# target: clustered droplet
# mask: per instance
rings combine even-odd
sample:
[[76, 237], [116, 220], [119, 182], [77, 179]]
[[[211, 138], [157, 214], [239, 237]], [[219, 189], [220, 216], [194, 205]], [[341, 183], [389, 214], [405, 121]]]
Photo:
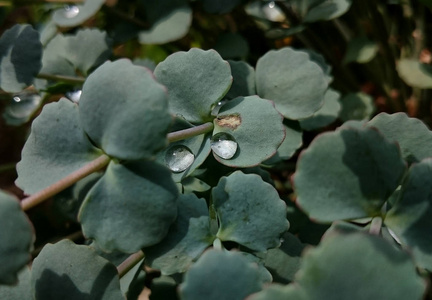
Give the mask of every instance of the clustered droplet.
[[211, 140], [211, 148], [216, 155], [224, 159], [229, 159], [233, 158], [237, 151], [238, 147], [238, 145], [236, 141], [232, 135], [224, 132], [221, 132], [214, 135]]
[[177, 173], [183, 172], [193, 164], [195, 157], [191, 150], [187, 147], [183, 145], [176, 145], [169, 148], [166, 153], [165, 158], [165, 162], [169, 169], [174, 172]]

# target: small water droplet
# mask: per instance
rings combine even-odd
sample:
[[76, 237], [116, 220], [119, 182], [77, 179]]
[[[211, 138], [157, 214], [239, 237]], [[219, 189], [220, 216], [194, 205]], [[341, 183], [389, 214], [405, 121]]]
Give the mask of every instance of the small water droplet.
[[213, 116], [216, 116], [219, 112], [219, 111], [224, 104], [228, 102], [227, 100], [222, 100], [218, 102], [213, 108], [211, 112], [212, 117]]
[[21, 102], [21, 98], [17, 96], [14, 96], [13, 99], [13, 101], [17, 102], [17, 103]]
[[176, 145], [168, 149], [165, 156], [165, 163], [173, 172], [178, 173], [183, 171], [190, 167], [193, 163], [195, 157], [191, 150], [185, 146], [181, 145]]
[[39, 107], [42, 101], [41, 96], [33, 91], [26, 90], [14, 95], [10, 100], [9, 104], [5, 109], [3, 115], [8, 125], [20, 125], [26, 122], [31, 116]]
[[272, 1], [271, 2], [270, 1], [268, 5], [269, 7], [270, 8], [274, 8], [275, 7], [275, 3], [276, 2]]
[[65, 96], [70, 100], [75, 103], [79, 103], [79, 102], [82, 92], [81, 90], [76, 90], [72, 91], [66, 92]]
[[77, 6], [73, 5], [65, 5], [64, 8], [64, 17], [69, 18], [69, 19], [72, 18], [76, 17], [79, 13], [79, 8]]
[[211, 140], [211, 148], [215, 154], [224, 159], [230, 159], [235, 155], [237, 151], [238, 145], [236, 141], [233, 136], [227, 133], [221, 132], [214, 135]]

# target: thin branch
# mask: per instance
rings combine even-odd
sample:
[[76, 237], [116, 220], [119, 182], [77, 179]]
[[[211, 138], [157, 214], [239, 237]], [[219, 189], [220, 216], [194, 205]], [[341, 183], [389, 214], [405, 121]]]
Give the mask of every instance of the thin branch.
[[48, 80], [61, 81], [74, 84], [80, 84], [85, 82], [86, 78], [82, 77], [67, 76], [61, 75], [56, 75], [41, 73], [40, 72], [37, 76], [37, 78], [44, 79]]
[[124, 261], [119, 265], [117, 266], [117, 270], [120, 278], [122, 277], [129, 271], [138, 263], [144, 258], [144, 254], [141, 250], [131, 255]]
[[167, 137], [170, 143], [178, 141], [202, 134], [209, 132], [213, 130], [214, 126], [212, 122], [208, 122], [201, 125], [183, 130], [178, 131], [169, 133]]
[[21, 208], [25, 211], [41, 203], [51, 197], [67, 188], [86, 176], [99, 170], [105, 167], [111, 160], [109, 156], [104, 154], [62, 179], [42, 190], [26, 198], [21, 201]]

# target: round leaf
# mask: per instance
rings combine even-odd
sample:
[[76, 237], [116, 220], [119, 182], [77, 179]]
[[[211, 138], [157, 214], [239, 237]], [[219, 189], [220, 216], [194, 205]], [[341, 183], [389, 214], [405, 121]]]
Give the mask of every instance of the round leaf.
[[241, 35], [237, 33], [226, 33], [219, 36], [213, 48], [225, 59], [242, 59], [246, 58], [249, 52], [249, 46], [247, 40]]
[[258, 95], [263, 98], [275, 101], [276, 108], [287, 118], [296, 120], [309, 117], [322, 106], [324, 99], [324, 94], [328, 86], [328, 80], [321, 67], [310, 59], [309, 55], [302, 51], [298, 51], [291, 48], [285, 48], [278, 50], [273, 50], [268, 52], [258, 60], [256, 68], [256, 82]]
[[327, 238], [321, 242], [320, 246], [307, 252], [303, 259], [301, 269], [297, 274], [296, 281], [305, 294], [304, 299], [350, 299], [354, 300], [375, 299], [421, 299], [426, 287], [425, 282], [417, 273], [411, 257], [406, 253], [399, 250], [380, 237], [359, 233], [347, 235], [338, 235]]
[[236, 171], [227, 177], [222, 177], [217, 186], [212, 191], [213, 202], [219, 221], [220, 226], [216, 236], [223, 241], [233, 241], [256, 251], [264, 251], [270, 248], [278, 247], [280, 244], [280, 237], [289, 227], [289, 223], [286, 217], [286, 204], [280, 199], [276, 190], [269, 184], [263, 181], [260, 176], [253, 174], [245, 174], [240, 171]]
[[107, 251], [117, 250], [128, 253], [136, 252], [142, 248], [151, 246], [161, 241], [167, 233], [177, 214], [176, 200], [178, 195], [177, 187], [172, 180], [169, 170], [154, 162], [143, 161], [131, 163], [127, 165], [118, 164], [111, 162], [103, 176], [88, 193], [79, 213], [79, 219], [82, 225], [83, 232], [86, 237], [94, 239], [100, 248]]
[[7, 92], [19, 92], [33, 83], [34, 78], [39, 72], [42, 66], [41, 62], [42, 54], [42, 45], [39, 40], [39, 33], [29, 25], [22, 25], [18, 24], [4, 32], [0, 39], [0, 88]]
[[104, 300], [125, 299], [121, 293], [119, 279], [116, 267], [103, 258], [97, 255], [95, 251], [90, 247], [81, 245], [76, 245], [69, 240], [63, 240], [55, 244], [47, 244], [38, 256], [34, 261], [32, 267], [32, 274], [31, 281], [35, 295], [35, 299], [62, 299], [66, 300], [85, 299], [99, 299]]
[[231, 99], [241, 96], [248, 96], [256, 94], [255, 85], [255, 71], [248, 63], [241, 61], [228, 61], [230, 65], [233, 78], [233, 81], [231, 87], [225, 97]]
[[204, 199], [200, 199], [192, 193], [187, 195], [180, 195], [178, 203], [178, 215], [177, 219], [170, 229], [164, 240], [160, 243], [143, 250], [146, 256], [146, 264], [151, 267], [156, 269], [160, 269], [164, 275], [168, 275], [185, 272], [195, 259], [199, 257], [206, 248], [211, 245], [214, 239], [210, 232], [209, 225], [209, 218], [207, 205]]
[[214, 158], [225, 165], [235, 167], [248, 167], [255, 166], [274, 155], [284, 139], [285, 135], [285, 129], [282, 122], [283, 118], [275, 108], [272, 102], [255, 96], [250, 96], [246, 97], [241, 97], [231, 100], [221, 107], [217, 116], [214, 121], [215, 129], [214, 127], [213, 136], [222, 132], [230, 134], [238, 144], [236, 153], [231, 159], [225, 159], [214, 153]]
[[321, 128], [326, 126], [330, 124], [335, 121], [338, 117], [341, 109], [341, 105], [339, 101], [340, 97], [340, 93], [330, 88], [326, 92], [324, 98], [324, 104], [318, 111], [314, 113], [312, 117], [300, 121], [301, 127], [305, 130], [313, 130]]
[[351, 93], [346, 95], [341, 99], [342, 109], [340, 112], [340, 118], [342, 121], [355, 120], [369, 120], [375, 110], [375, 105], [374, 107], [373, 99], [368, 95], [360, 92], [358, 93]]
[[188, 121], [194, 123], [201, 123], [212, 119], [210, 115], [213, 106], [226, 94], [230, 87], [232, 82], [232, 78], [230, 68], [228, 62], [224, 61], [216, 51], [212, 50], [205, 51], [200, 49], [193, 48], [187, 52], [178, 52], [171, 55], [164, 61], [158, 64], [154, 72], [157, 80], [166, 86], [168, 90], [169, 106], [171, 112], [176, 115], [180, 115]]
[[133, 65], [128, 59], [121, 59], [114, 62], [107, 61], [89, 76], [84, 84], [80, 101], [80, 116], [84, 129], [91, 139], [109, 155], [120, 159], [133, 160], [151, 158], [162, 148], [166, 146], [166, 137], [171, 121], [171, 117], [168, 112], [167, 98], [165, 88], [156, 82], [150, 71], [143, 67]]
[[379, 215], [382, 205], [398, 186], [406, 168], [397, 145], [388, 141], [375, 130], [370, 128], [362, 129], [347, 128], [335, 132], [325, 133], [317, 137], [306, 150], [301, 153], [293, 180], [298, 204], [314, 220], [325, 222], [348, 219], [356, 219], [365, 217]]
[[432, 213], [432, 159], [428, 158], [419, 163], [412, 166], [409, 171], [408, 176], [403, 184], [399, 199], [386, 215], [385, 223], [396, 235], [404, 247], [410, 249], [414, 255], [417, 263], [420, 267], [432, 270], [432, 242], [430, 238], [430, 233], [432, 229], [432, 220], [430, 217]]
[[20, 206], [18, 199], [5, 193], [0, 190], [0, 266], [0, 284], [15, 284], [17, 281], [17, 273], [31, 260], [30, 252], [32, 249], [33, 239], [34, 239], [32, 226]]
[[55, 23], [59, 26], [64, 27], [72, 27], [77, 26], [83, 23], [95, 15], [99, 11], [103, 4], [104, 4], [105, 0], [85, 0], [84, 5], [70, 5], [72, 6], [67, 5], [60, 9], [54, 11], [52, 18]]
[[184, 0], [160, 0], [158, 1], [141, 1], [144, 7], [147, 18], [151, 25], [151, 27], [147, 30], [140, 31], [138, 36], [140, 43], [147, 44], [162, 44], [177, 40], [186, 35], [192, 22], [192, 11], [188, 4], [188, 2]]
[[334, 19], [346, 13], [349, 9], [352, 3], [352, 0], [309, 0], [309, 8], [306, 15], [303, 20], [305, 22], [313, 22], [325, 20], [329, 20]]
[[242, 300], [252, 293], [258, 292], [261, 288], [260, 274], [256, 264], [249, 263], [241, 254], [233, 252], [214, 250], [207, 250], [200, 258], [189, 270], [185, 275], [184, 280], [180, 287], [180, 291], [181, 299], [188, 300], [218, 300], [223, 299], [238, 300]]
[[404, 113], [398, 113], [392, 114], [380, 113], [367, 123], [367, 126], [376, 127], [388, 140], [398, 142], [403, 158], [409, 163], [418, 162], [428, 157], [432, 157], [432, 133], [424, 123], [418, 119], [409, 117]]
[[31, 133], [24, 146], [21, 160], [17, 165], [18, 178], [15, 183], [27, 194], [33, 194], [45, 188], [63, 178], [82, 167], [102, 154], [100, 150], [95, 148], [90, 142], [82, 129], [79, 121], [78, 106], [65, 98], [61, 98], [58, 102], [45, 105], [41, 113], [35, 120], [32, 125]]
[[405, 83], [415, 88], [427, 89], [432, 88], [432, 66], [425, 64], [421, 63], [417, 60], [411, 59], [403, 59], [398, 62], [396, 66], [399, 76], [403, 79]]
[[356, 62], [359, 63], [366, 63], [372, 60], [376, 55], [379, 49], [379, 47], [377, 43], [370, 40], [366, 37], [359, 37], [353, 39], [349, 41], [347, 51], [343, 60], [344, 63]]

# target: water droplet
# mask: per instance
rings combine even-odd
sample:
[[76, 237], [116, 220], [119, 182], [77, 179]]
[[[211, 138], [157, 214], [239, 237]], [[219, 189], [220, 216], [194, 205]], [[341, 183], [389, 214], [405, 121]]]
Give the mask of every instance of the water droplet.
[[79, 103], [79, 102], [82, 92], [81, 90], [76, 90], [72, 91], [66, 92], [65, 96], [70, 100], [75, 103]]
[[69, 18], [69, 19], [72, 18], [76, 17], [79, 13], [79, 8], [77, 6], [73, 5], [65, 5], [64, 8], [64, 17]]
[[219, 111], [224, 104], [228, 102], [227, 100], [222, 100], [218, 102], [213, 108], [211, 112], [212, 117], [213, 116], [216, 116], [219, 112]]
[[269, 7], [270, 8], [274, 8], [275, 7], [275, 3], [276, 2], [272, 1], [271, 2], [270, 1], [268, 5]]
[[18, 102], [16, 103], [21, 102], [21, 98], [18, 96], [14, 96], [13, 99], [13, 101]]
[[178, 173], [183, 171], [190, 167], [193, 163], [195, 157], [191, 150], [185, 146], [181, 145], [176, 145], [168, 149], [165, 156], [165, 163], [173, 172]]
[[238, 145], [236, 141], [233, 136], [227, 133], [221, 132], [214, 135], [211, 140], [211, 148], [215, 154], [224, 159], [230, 159], [234, 156], [237, 151]]

